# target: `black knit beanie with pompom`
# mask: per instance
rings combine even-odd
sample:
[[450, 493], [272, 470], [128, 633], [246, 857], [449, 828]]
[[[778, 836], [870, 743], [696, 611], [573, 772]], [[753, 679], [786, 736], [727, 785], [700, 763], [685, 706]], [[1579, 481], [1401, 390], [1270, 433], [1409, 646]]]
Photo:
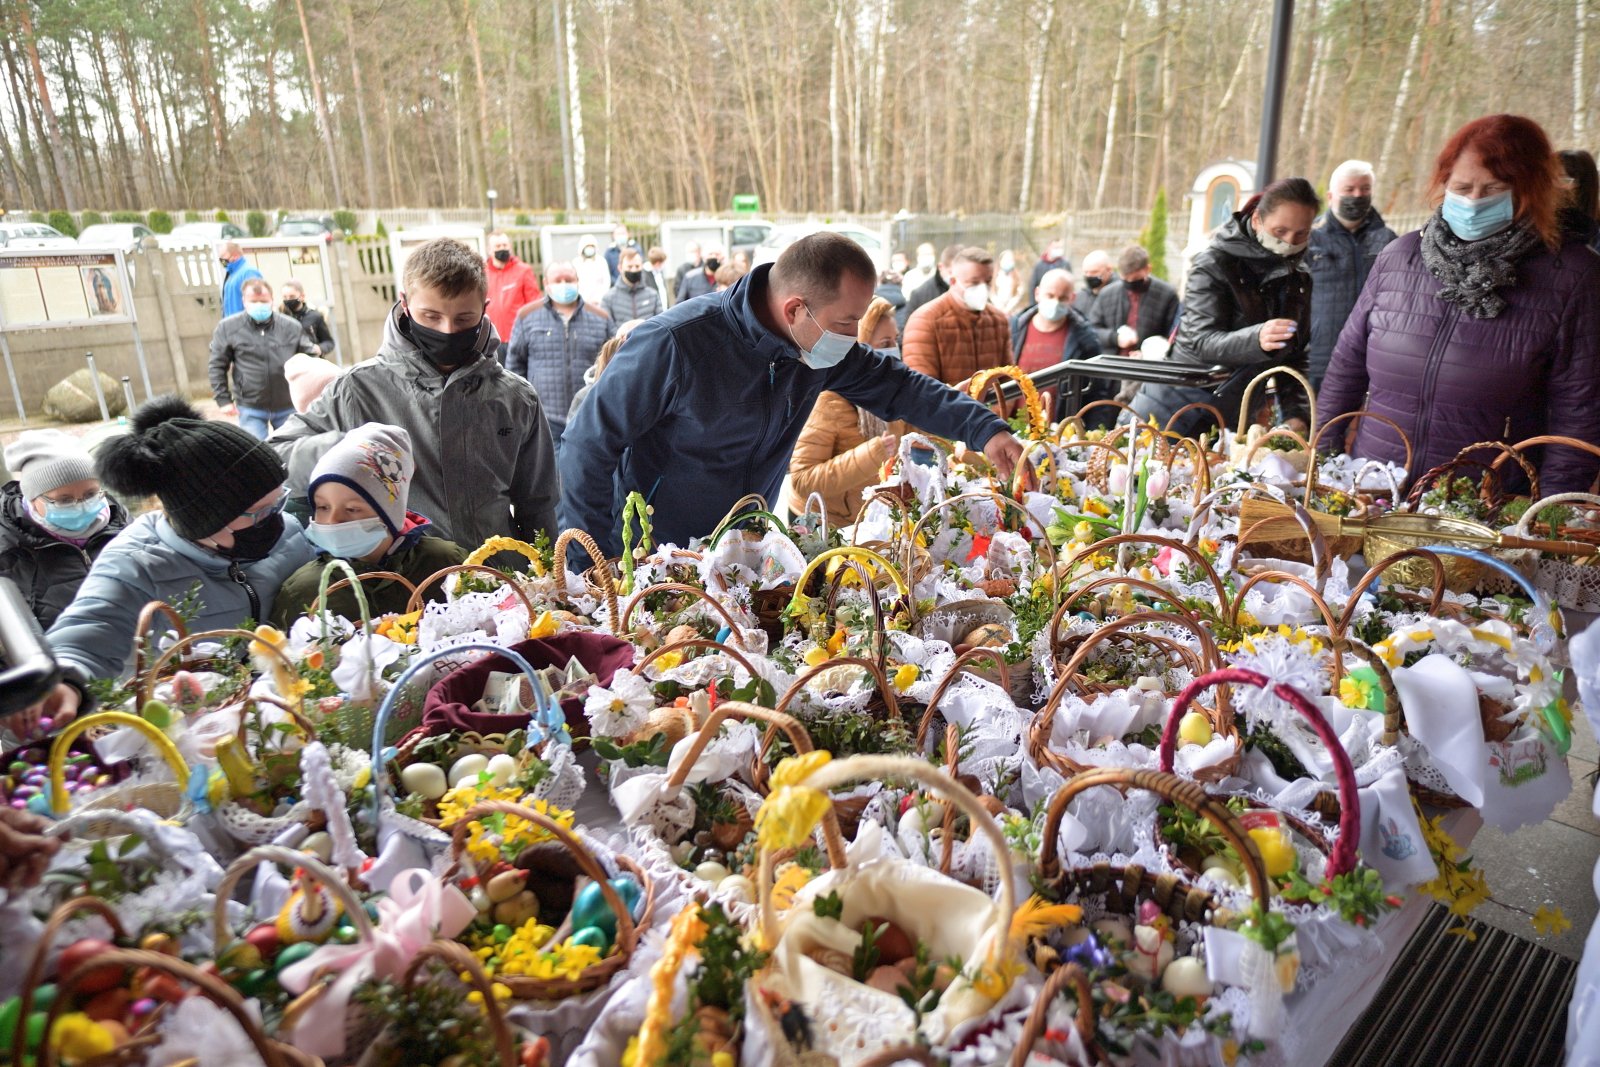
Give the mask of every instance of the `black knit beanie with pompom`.
[[157, 497], [172, 527], [183, 537], [194, 542], [218, 532], [287, 480], [287, 471], [272, 446], [230, 423], [207, 420], [185, 400], [173, 394], [151, 399], [133, 414], [130, 433], [110, 438], [98, 448], [97, 465], [100, 480], [114, 492], [126, 497]]

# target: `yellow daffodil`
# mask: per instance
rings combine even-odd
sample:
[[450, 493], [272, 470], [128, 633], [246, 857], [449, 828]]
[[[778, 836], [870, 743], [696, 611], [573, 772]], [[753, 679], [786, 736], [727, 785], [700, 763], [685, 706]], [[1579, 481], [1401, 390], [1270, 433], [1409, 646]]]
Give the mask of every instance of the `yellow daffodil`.
[[1557, 935], [1570, 929], [1572, 925], [1559, 907], [1551, 907], [1547, 905], [1542, 905], [1537, 909], [1532, 917], [1532, 925], [1537, 933], [1545, 935]]

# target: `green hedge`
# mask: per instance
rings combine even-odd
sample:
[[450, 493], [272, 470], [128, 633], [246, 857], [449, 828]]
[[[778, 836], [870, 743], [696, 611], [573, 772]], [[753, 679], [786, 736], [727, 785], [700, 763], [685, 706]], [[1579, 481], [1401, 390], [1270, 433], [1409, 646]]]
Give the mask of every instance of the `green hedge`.
[[246, 220], [246, 228], [251, 237], [264, 237], [269, 235], [269, 225], [267, 216], [261, 211], [252, 210], [247, 213]]
[[132, 211], [118, 211], [111, 214], [110, 220], [115, 223], [121, 223], [148, 224], [143, 213]]
[[150, 212], [147, 219], [147, 224], [154, 233], [161, 234], [170, 234], [175, 225], [172, 216], [166, 211], [157, 209]]
[[50, 211], [47, 219], [48, 225], [69, 237], [76, 237], [79, 231], [70, 212], [62, 210]]
[[86, 229], [91, 226], [101, 224], [105, 221], [100, 212], [90, 210], [86, 210], [79, 213], [78, 224], [80, 229]]
[[346, 234], [353, 234], [357, 230], [358, 222], [355, 212], [347, 209], [340, 209], [333, 212], [332, 216], [335, 227]]

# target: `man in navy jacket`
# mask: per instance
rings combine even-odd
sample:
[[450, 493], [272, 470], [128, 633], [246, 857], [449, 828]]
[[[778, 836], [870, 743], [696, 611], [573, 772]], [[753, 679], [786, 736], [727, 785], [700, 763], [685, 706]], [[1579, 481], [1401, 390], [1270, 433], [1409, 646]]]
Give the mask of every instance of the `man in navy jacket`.
[[560, 526], [586, 529], [609, 555], [620, 554], [620, 516], [627, 493], [638, 490], [655, 505], [655, 540], [682, 545], [709, 534], [733, 504], [750, 491], [776, 501], [793, 445], [821, 391], [830, 389], [885, 420], [903, 419], [934, 433], [978, 447], [1008, 477], [1021, 459], [1021, 446], [999, 418], [975, 401], [855, 341], [858, 325], [874, 295], [877, 278], [872, 260], [849, 238], [825, 231], [796, 241], [771, 265], [758, 266], [728, 290], [680, 304], [637, 327], [607, 367], [565, 433], [560, 456], [562, 491]]

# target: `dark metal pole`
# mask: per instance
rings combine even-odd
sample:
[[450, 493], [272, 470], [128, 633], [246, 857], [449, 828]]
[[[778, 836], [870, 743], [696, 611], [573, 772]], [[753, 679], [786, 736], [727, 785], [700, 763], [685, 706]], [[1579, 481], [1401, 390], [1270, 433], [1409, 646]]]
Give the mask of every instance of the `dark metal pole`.
[[1294, 0], [1274, 0], [1273, 15], [1258, 151], [1256, 182], [1258, 188], [1263, 188], [1275, 178], [1284, 98], [1289, 69]]

